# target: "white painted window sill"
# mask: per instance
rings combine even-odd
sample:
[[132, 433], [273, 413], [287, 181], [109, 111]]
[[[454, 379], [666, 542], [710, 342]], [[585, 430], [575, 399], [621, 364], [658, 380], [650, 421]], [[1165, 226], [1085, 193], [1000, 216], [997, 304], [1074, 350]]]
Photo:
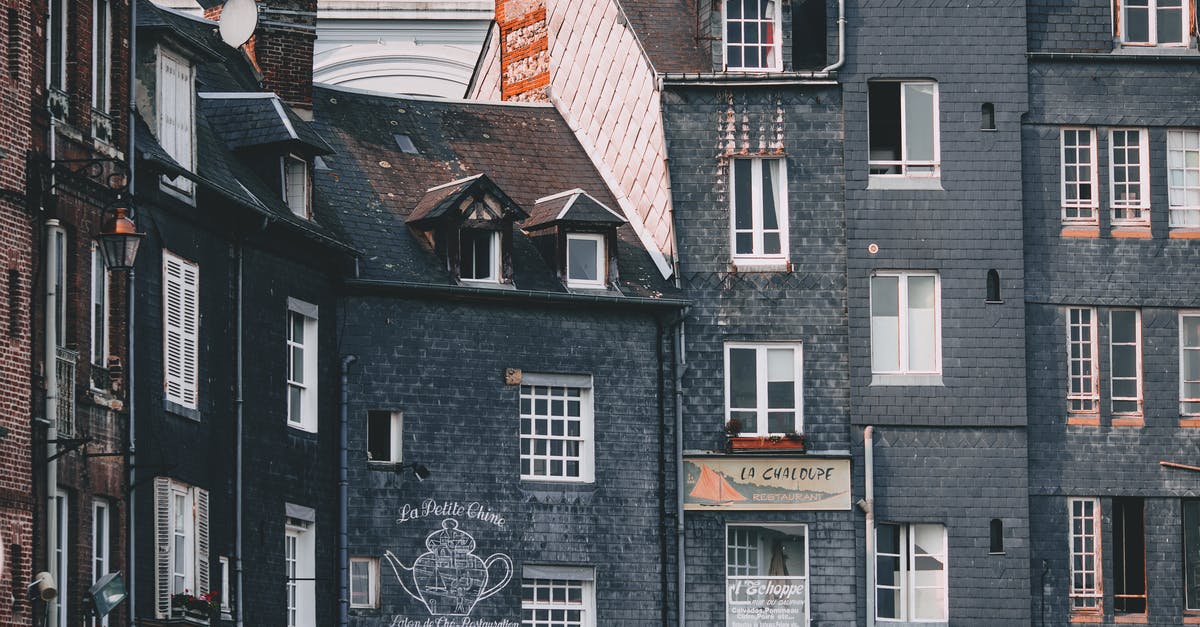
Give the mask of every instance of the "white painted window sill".
[[917, 177], [894, 175], [869, 175], [867, 190], [924, 190], [945, 191], [940, 183], [940, 177]]
[[873, 374], [870, 386], [944, 386], [941, 374]]
[[732, 261], [733, 269], [738, 272], [786, 272], [790, 271], [790, 263], [785, 259], [774, 260], [762, 259], [735, 259]]

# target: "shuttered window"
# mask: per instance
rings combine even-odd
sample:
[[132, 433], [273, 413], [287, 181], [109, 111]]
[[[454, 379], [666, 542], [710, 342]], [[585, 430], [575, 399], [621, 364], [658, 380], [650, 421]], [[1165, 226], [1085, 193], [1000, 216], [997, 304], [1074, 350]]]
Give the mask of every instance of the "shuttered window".
[[[177, 482], [165, 477], [156, 477], [155, 482], [155, 605], [158, 618], [169, 618], [173, 612], [172, 596], [186, 593], [199, 597], [210, 590], [209, 555], [209, 496], [206, 490]], [[174, 613], [179, 614], [183, 607], [176, 607]]]
[[[187, 61], [159, 47], [157, 80], [158, 100], [158, 140], [166, 152], [185, 169], [194, 171], [193, 121], [194, 117], [193, 81], [194, 71]], [[164, 184], [180, 192], [191, 195], [193, 182], [181, 176], [172, 179], [164, 177]]]
[[199, 319], [198, 306], [198, 266], [164, 250], [163, 257], [164, 370], [164, 386], [167, 400], [190, 409], [197, 409], [198, 347]]

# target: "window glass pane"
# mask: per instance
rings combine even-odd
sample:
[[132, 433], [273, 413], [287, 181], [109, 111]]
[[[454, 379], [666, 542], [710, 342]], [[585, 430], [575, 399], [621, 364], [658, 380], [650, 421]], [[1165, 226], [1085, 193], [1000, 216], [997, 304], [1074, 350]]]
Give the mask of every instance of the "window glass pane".
[[779, 160], [761, 160], [762, 179], [763, 217], [763, 230], [775, 230], [779, 228], [778, 210], [776, 200]]
[[1126, 0], [1124, 15], [1124, 21], [1125, 41], [1143, 43], [1150, 41], [1149, 30], [1149, 11], [1146, 0]]
[[945, 550], [944, 541], [944, 533], [945, 528], [941, 525], [922, 524], [912, 525], [914, 536], [914, 549], [918, 554], [937, 555], [943, 554]]
[[934, 122], [936, 113], [934, 100], [936, 91], [935, 85], [926, 83], [904, 83], [905, 132], [906, 138], [906, 153], [904, 157], [906, 161], [934, 161]]
[[730, 406], [738, 408], [750, 408], [757, 407], [756, 351], [753, 349], [729, 348]]
[[1182, 503], [1184, 559], [1185, 592], [1186, 610], [1200, 610], [1200, 501], [1188, 500]]
[[898, 286], [899, 278], [894, 276], [878, 276], [871, 279], [871, 313], [872, 317], [881, 316], [893, 317], [898, 316]]
[[[870, 82], [868, 86], [869, 108], [869, 148], [871, 161], [896, 161], [900, 159], [901, 132], [900, 115], [900, 82]], [[871, 173], [878, 173], [874, 167]]]
[[1184, 347], [1200, 347], [1200, 316], [1182, 316]]
[[597, 262], [599, 242], [590, 238], [568, 238], [568, 279], [591, 281], [599, 281]]
[[768, 370], [767, 375], [769, 381], [792, 381], [795, 379], [794, 372], [794, 363], [793, 358], [794, 350], [790, 348], [773, 348], [767, 350], [767, 354]]
[[753, 229], [752, 206], [752, 182], [751, 175], [752, 161], [748, 159], [733, 159], [734, 171], [735, 224], [737, 229]]
[[919, 589], [914, 591], [913, 600], [912, 619], [917, 620], [940, 620], [946, 618], [945, 608], [946, 604], [946, 590], [939, 588], [930, 588], [926, 589]]
[[1182, 0], [1157, 0], [1158, 9], [1156, 17], [1157, 25], [1157, 44], [1183, 43], [1183, 19]]
[[768, 382], [768, 407], [772, 409], [787, 409], [796, 407], [795, 398], [795, 389], [794, 382]]

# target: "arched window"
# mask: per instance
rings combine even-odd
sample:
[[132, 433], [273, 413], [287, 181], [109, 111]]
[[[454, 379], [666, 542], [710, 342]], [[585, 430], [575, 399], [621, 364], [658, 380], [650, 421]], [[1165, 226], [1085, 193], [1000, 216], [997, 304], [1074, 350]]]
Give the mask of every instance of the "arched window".
[[1001, 296], [1000, 279], [997, 270], [992, 269], [988, 271], [986, 281], [986, 301], [990, 303], [997, 303], [1002, 302]]

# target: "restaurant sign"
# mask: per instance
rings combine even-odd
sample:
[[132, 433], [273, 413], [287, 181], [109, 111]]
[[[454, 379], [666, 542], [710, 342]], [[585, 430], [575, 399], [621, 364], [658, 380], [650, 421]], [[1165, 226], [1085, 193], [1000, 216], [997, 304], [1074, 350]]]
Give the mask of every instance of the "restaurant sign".
[[850, 486], [850, 461], [846, 459], [819, 459], [815, 458], [793, 459], [766, 458], [694, 457], [684, 459], [685, 496], [684, 505], [687, 510], [847, 510], [851, 509]]

